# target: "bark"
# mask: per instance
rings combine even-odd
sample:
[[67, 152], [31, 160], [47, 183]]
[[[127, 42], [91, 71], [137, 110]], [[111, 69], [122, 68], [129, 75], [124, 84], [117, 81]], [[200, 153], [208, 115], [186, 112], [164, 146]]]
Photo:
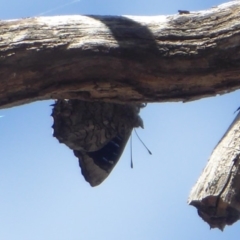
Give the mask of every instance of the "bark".
[[233, 2], [224, 4], [206, 11], [168, 16], [140, 17], [120, 16], [75, 16], [41, 17], [7, 21], [0, 21], [0, 107], [4, 108], [34, 101], [54, 98], [59, 99], [79, 99], [92, 101], [96, 100], [118, 102], [153, 102], [176, 101], [187, 101], [224, 93], [239, 89], [240, 85], [240, 27], [239, 23], [240, 7], [240, 2]]
[[239, 220], [240, 216], [240, 139], [240, 114], [239, 112], [231, 125], [214, 150], [206, 166], [196, 184], [193, 188], [189, 198], [189, 204], [194, 206], [198, 209], [198, 213], [200, 217], [209, 224], [211, 228], [218, 228], [223, 230], [226, 225], [230, 225]]

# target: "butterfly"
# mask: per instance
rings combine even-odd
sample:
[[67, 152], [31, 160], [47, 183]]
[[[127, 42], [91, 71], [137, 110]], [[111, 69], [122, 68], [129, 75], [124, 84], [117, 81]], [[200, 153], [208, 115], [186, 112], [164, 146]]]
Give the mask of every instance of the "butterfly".
[[137, 127], [143, 127], [143, 122], [139, 114], [141, 108], [146, 106], [143, 104], [120, 104], [104, 102], [92, 102], [80, 100], [57, 100], [53, 106], [52, 116], [54, 120], [53, 126], [53, 136], [73, 150], [74, 155], [78, 158], [82, 174], [87, 182], [93, 187], [102, 183], [108, 176], [117, 163], [121, 156], [127, 143], [133, 129]]

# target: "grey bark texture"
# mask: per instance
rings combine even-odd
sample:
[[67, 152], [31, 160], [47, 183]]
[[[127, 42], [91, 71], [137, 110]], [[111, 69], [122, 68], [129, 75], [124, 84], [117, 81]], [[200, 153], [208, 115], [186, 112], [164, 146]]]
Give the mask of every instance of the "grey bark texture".
[[41, 17], [4, 21], [0, 21], [0, 107], [4, 108], [38, 100], [51, 99], [79, 99], [92, 101], [96, 100], [116, 102], [150, 102], [187, 101], [229, 92], [240, 88], [240, 27], [239, 23], [240, 11], [240, 3], [237, 1], [224, 4], [206, 11], [166, 16], [142, 17], [120, 16], [73, 16]]
[[188, 200], [189, 204], [194, 206], [198, 209], [198, 213], [200, 217], [209, 224], [211, 228], [218, 228], [223, 230], [226, 225], [230, 225], [240, 219], [240, 146], [240, 111], [229, 128], [215, 148], [206, 166], [197, 182], [192, 190]]

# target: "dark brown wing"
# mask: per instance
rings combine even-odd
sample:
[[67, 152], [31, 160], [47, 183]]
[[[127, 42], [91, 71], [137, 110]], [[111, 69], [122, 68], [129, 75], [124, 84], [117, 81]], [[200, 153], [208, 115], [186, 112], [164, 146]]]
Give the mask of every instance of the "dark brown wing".
[[73, 150], [76, 157], [78, 157], [83, 176], [92, 186], [97, 186], [108, 176], [120, 158], [131, 133], [134, 127], [144, 126], [139, 114], [140, 109], [146, 105], [138, 104], [120, 104], [101, 102], [90, 102], [79, 100], [57, 100], [54, 105], [52, 114], [54, 121], [53, 127], [54, 131], [53, 135], [58, 139], [60, 143], [63, 143]]
[[58, 100], [55, 104], [53, 110], [52, 115], [54, 119], [53, 130], [54, 128], [53, 136], [57, 138], [60, 143], [64, 143], [70, 148], [74, 150], [87, 151], [95, 151], [101, 148], [111, 139], [117, 135], [117, 131], [114, 124], [110, 126], [109, 122], [111, 121], [111, 114], [113, 114], [113, 104], [104, 104], [96, 102], [89, 102], [78, 100]]
[[127, 143], [130, 136], [132, 130], [126, 133], [125, 136], [117, 136], [110, 141], [104, 147], [97, 151], [93, 152], [86, 152], [78, 151], [74, 150], [74, 154], [79, 160], [79, 165], [81, 169], [82, 174], [87, 182], [89, 182], [92, 187], [96, 186], [102, 183], [108, 176], [117, 163], [121, 156]]
[[112, 139], [119, 134], [125, 134], [125, 132], [134, 127], [142, 126], [142, 121], [138, 114], [141, 106], [128, 104], [120, 104], [101, 102], [90, 102], [79, 100], [57, 100], [53, 107], [52, 116], [54, 120], [53, 126], [53, 136], [57, 138], [60, 143], [64, 143], [70, 148], [74, 150], [85, 151], [87, 152], [96, 151], [100, 149]]

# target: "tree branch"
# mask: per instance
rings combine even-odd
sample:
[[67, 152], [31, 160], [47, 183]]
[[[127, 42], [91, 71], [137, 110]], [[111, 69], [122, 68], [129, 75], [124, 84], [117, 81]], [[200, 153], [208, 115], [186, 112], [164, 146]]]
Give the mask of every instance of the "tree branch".
[[240, 27], [239, 23], [240, 7], [240, 2], [231, 2], [206, 11], [180, 15], [147, 17], [111, 16], [74, 16], [42, 17], [5, 21], [0, 21], [0, 73], [1, 77], [0, 86], [0, 108], [8, 107], [33, 101], [53, 98], [62, 99], [66, 98], [73, 99], [96, 100], [118, 102], [153, 102], [176, 101], [187, 101], [232, 91], [240, 88]]
[[200, 217], [209, 224], [211, 228], [218, 228], [223, 230], [226, 225], [230, 225], [239, 220], [240, 218], [240, 205], [239, 203], [240, 189], [239, 185], [240, 181], [240, 162], [239, 164], [240, 156], [240, 112], [238, 114], [229, 128], [215, 148], [206, 166], [197, 182], [191, 191], [188, 202], [189, 204], [194, 206], [198, 209], [198, 213]]

